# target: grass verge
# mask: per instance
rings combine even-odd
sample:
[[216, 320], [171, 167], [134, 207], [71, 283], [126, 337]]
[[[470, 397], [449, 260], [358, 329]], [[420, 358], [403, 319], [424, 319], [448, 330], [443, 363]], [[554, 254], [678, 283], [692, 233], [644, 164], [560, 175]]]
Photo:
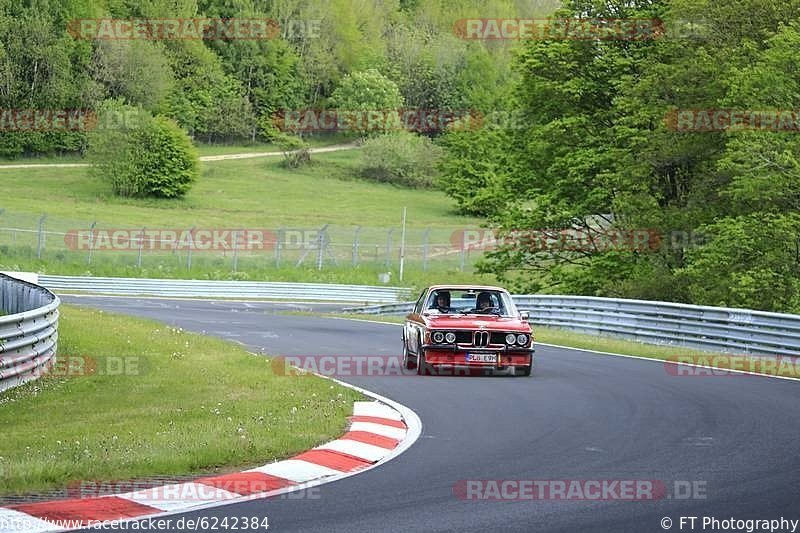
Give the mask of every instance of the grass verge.
[[275, 375], [268, 361], [228, 342], [171, 328], [156, 322], [63, 305], [60, 325], [59, 358], [70, 363], [37, 381], [0, 394], [0, 427], [4, 428], [0, 446], [0, 494], [19, 494], [59, 488], [79, 480], [117, 480], [202, 473], [263, 464], [277, 458], [286, 457], [337, 437], [343, 432], [354, 401], [360, 399], [359, 393], [320, 378], [294, 378]]

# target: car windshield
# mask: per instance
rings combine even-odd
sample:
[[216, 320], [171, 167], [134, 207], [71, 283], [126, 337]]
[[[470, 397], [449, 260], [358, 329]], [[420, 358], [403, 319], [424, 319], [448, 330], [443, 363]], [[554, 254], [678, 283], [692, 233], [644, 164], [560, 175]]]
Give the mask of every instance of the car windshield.
[[431, 291], [427, 300], [425, 308], [428, 312], [435, 314], [473, 314], [507, 316], [513, 316], [517, 315], [515, 306], [506, 292], [497, 290], [467, 289], [460, 289], [444, 288]]

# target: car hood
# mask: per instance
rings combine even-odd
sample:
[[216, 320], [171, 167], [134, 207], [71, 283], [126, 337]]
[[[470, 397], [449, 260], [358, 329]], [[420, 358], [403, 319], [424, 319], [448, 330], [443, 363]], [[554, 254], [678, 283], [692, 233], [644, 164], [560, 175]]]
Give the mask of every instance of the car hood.
[[422, 317], [429, 328], [442, 329], [484, 329], [490, 331], [507, 331], [530, 332], [531, 328], [527, 322], [515, 317], [501, 317], [490, 315], [438, 315]]

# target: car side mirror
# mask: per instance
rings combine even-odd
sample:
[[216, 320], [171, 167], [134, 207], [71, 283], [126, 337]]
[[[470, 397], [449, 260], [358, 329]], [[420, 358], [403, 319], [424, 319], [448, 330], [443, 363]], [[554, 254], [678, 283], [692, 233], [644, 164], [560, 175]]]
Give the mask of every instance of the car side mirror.
[[528, 321], [529, 319], [529, 311], [520, 311], [520, 318], [523, 320]]

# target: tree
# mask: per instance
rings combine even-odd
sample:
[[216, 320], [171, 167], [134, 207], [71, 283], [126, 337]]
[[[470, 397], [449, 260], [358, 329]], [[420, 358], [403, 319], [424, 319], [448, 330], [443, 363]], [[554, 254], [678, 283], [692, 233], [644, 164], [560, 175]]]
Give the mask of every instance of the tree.
[[689, 264], [678, 273], [687, 279], [692, 300], [697, 303], [716, 306], [743, 307], [764, 310], [796, 313], [800, 312], [800, 224], [798, 213], [782, 214], [755, 213], [736, 217], [727, 217], [701, 228], [710, 235], [710, 243], [689, 251]]
[[171, 67], [161, 47], [148, 41], [101, 41], [96, 44], [93, 73], [94, 78], [106, 88], [107, 95], [112, 98], [122, 98], [133, 105], [139, 105], [150, 111], [158, 111], [162, 106], [174, 83]]
[[365, 71], [355, 73], [345, 76], [341, 83], [333, 93], [330, 99], [330, 104], [337, 109], [339, 113], [352, 113], [352, 120], [349, 125], [351, 130], [367, 133], [386, 131], [386, 122], [379, 122], [375, 124], [369, 124], [364, 118], [364, 112], [379, 112], [385, 117], [394, 112], [398, 111], [403, 104], [403, 99], [396, 84], [375, 69], [370, 69]]

